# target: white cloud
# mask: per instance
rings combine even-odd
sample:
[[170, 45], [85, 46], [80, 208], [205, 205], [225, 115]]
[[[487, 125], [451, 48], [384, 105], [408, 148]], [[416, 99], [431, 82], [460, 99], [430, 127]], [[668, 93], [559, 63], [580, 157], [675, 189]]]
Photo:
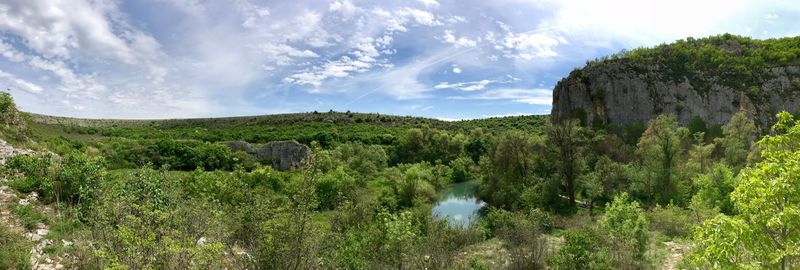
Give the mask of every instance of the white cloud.
[[[314, 86], [311, 92], [319, 92], [323, 81], [333, 78], [344, 78], [356, 73], [364, 73], [377, 66], [386, 68], [391, 66], [384, 57], [393, 54], [394, 50], [390, 46], [394, 39], [392, 35], [396, 32], [403, 32], [408, 31], [407, 25], [412, 24], [427, 26], [437, 26], [442, 24], [431, 12], [405, 7], [390, 12], [379, 8], [371, 9], [370, 13], [383, 20], [383, 33], [378, 37], [356, 37], [351, 42], [351, 49], [344, 55], [335, 60], [329, 60], [315, 66], [298, 71], [283, 78], [282, 82], [290, 84]], [[348, 2], [335, 2], [329, 6], [329, 10], [345, 13], [349, 12], [358, 13], [365, 11], [361, 8], [357, 7]], [[422, 84], [415, 83], [411, 85], [416, 88]]]
[[514, 102], [523, 103], [534, 105], [552, 105], [552, 90], [548, 89], [535, 89], [513, 88], [503, 88], [501, 89], [493, 89], [482, 92], [478, 94], [466, 96], [458, 96], [450, 97], [451, 99], [482, 100], [510, 100]]
[[523, 60], [531, 60], [535, 58], [545, 58], [557, 56], [558, 54], [555, 49], [557, 46], [568, 44], [567, 40], [562, 36], [554, 33], [546, 32], [539, 32], [533, 31], [529, 32], [517, 33], [513, 31], [511, 26], [499, 21], [497, 23], [505, 33], [502, 38], [497, 38], [493, 32], [486, 33], [485, 39], [494, 44], [495, 49], [502, 52], [503, 56], [507, 58]]
[[592, 43], [606, 45], [611, 42], [624, 42], [632, 46], [651, 46], [689, 36], [700, 37], [728, 32], [739, 33], [747, 26], [741, 23], [751, 20], [754, 24], [763, 18], [764, 11], [798, 12], [800, 7], [791, 1], [712, 0], [708, 1], [681, 0], [669, 1], [648, 1], [626, 0], [599, 1], [587, 0], [565, 1], [549, 0], [536, 0], [535, 3], [545, 10], [554, 10], [553, 16], [540, 22], [538, 28], [542, 30], [562, 32], [572, 36], [579, 36], [588, 43]]
[[37, 0], [10, 0], [0, 4], [0, 30], [12, 33], [24, 39], [28, 47], [48, 57], [69, 58], [75, 50], [81, 52], [88, 56], [107, 58], [130, 64], [139, 62], [142, 57], [151, 59], [154, 52], [145, 47], [138, 47], [136, 43], [146, 43], [154, 41], [141, 33], [135, 32], [128, 29], [121, 35], [114, 34], [111, 23], [106, 18], [116, 7], [103, 6], [105, 9], [96, 8], [86, 0], [69, 0], [59, 1]]
[[317, 92], [323, 81], [329, 78], [340, 78], [349, 76], [352, 73], [363, 73], [370, 70], [378, 60], [377, 58], [383, 54], [380, 48], [386, 48], [392, 41], [391, 37], [385, 36], [377, 39], [369, 38], [361, 38], [354, 46], [354, 50], [348, 55], [343, 56], [336, 60], [324, 62], [322, 65], [313, 67], [304, 71], [298, 72], [284, 78], [282, 82], [299, 85], [309, 85], [313, 86], [312, 92]]
[[237, 7], [242, 15], [243, 18], [242, 27], [247, 28], [257, 28], [259, 24], [266, 22], [266, 18], [270, 15], [270, 10], [266, 7], [257, 5], [252, 3], [248, 1], [237, 1]]
[[270, 60], [275, 61], [275, 64], [280, 65], [288, 65], [292, 63], [294, 58], [314, 58], [319, 57], [319, 55], [310, 50], [301, 50], [285, 44], [275, 44], [269, 43], [267, 44], [263, 44], [259, 47], [263, 53], [267, 55]]
[[44, 90], [41, 86], [19, 78], [12, 74], [0, 70], [0, 79], [4, 79], [18, 88], [25, 91], [35, 94], [41, 93]]
[[386, 30], [390, 32], [405, 32], [409, 30], [406, 25], [413, 22], [418, 25], [429, 26], [439, 26], [444, 24], [437, 19], [435, 15], [429, 12], [417, 9], [406, 7], [392, 11], [394, 12], [387, 11], [381, 8], [376, 8], [371, 11], [373, 15], [383, 18], [385, 21]]
[[477, 45], [477, 41], [473, 40], [463, 37], [455, 37], [455, 36], [451, 30], [445, 30], [442, 38], [445, 43], [453, 44], [456, 48], [463, 47], [473, 47]]
[[482, 81], [468, 82], [456, 83], [452, 84], [445, 82], [440, 83], [434, 86], [435, 89], [459, 89], [465, 91], [474, 91], [481, 90], [485, 88], [490, 84], [498, 81], [492, 80], [480, 80]]
[[427, 7], [438, 7], [439, 5], [439, 3], [435, 0], [416, 0], [421, 3]]
[[457, 67], [459, 66], [455, 66], [452, 68], [452, 72], [458, 74], [460, 74], [462, 72], [461, 68]]
[[22, 53], [18, 51], [10, 45], [0, 40], [0, 55], [1, 55], [7, 59], [12, 62], [21, 62], [25, 60], [25, 55]]
[[348, 0], [342, 1], [335, 1], [329, 5], [329, 11], [336, 12], [340, 12], [345, 18], [349, 18], [355, 16], [356, 14], [361, 12], [361, 9], [355, 6], [352, 2]]

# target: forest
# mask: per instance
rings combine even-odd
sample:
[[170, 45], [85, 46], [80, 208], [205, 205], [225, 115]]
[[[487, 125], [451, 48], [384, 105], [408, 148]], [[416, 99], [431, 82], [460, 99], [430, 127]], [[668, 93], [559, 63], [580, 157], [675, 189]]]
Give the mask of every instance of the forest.
[[[736, 113], [717, 136], [705, 136], [706, 130], [679, 126], [674, 116], [662, 115], [650, 121], [635, 140], [625, 140], [614, 131], [585, 127], [576, 119], [550, 125], [545, 115], [450, 122], [352, 113], [308, 113], [303, 117], [325, 116], [323, 121], [286, 121], [281, 124], [243, 123], [203, 129], [206, 123], [166, 126], [88, 126], [49, 124], [32, 121], [31, 116], [18, 112], [9, 94], [2, 95], [1, 109], [4, 140], [36, 152], [10, 156], [2, 168], [5, 184], [22, 199], [2, 205], [25, 231], [47, 226], [45, 253], [68, 269], [636, 269], [690, 268], [695, 269], [787, 269], [800, 267], [800, 187], [800, 128], [793, 115], [783, 112], [767, 134], [763, 135], [745, 112]], [[256, 144], [279, 138], [300, 141], [311, 146], [311, 156], [291, 172], [273, 169], [268, 162], [228, 147], [230, 140], [246, 140]], [[475, 218], [459, 226], [446, 217], [430, 214], [441, 198], [439, 192], [459, 183], [475, 183], [472, 196], [483, 203]], [[0, 268], [25, 269], [32, 267], [29, 253], [33, 244], [7, 222], [0, 227]]]

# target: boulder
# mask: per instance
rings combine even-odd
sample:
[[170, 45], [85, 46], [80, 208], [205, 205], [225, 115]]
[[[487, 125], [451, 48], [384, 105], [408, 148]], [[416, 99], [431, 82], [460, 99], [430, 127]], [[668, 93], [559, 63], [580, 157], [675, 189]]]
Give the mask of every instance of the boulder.
[[277, 141], [268, 143], [255, 151], [255, 157], [262, 160], [265, 159], [270, 159], [272, 163], [273, 168], [284, 171], [299, 168], [302, 164], [303, 160], [310, 158], [311, 152], [310, 148], [295, 141]]

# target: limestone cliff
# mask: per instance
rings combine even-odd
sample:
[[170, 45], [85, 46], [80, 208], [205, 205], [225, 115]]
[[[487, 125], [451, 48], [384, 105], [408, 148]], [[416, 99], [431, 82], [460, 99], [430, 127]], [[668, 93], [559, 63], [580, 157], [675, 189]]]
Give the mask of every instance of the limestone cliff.
[[[554, 87], [551, 117], [553, 122], [572, 117], [577, 117], [589, 125], [607, 124], [620, 125], [635, 123], [645, 123], [659, 114], [668, 113], [676, 115], [682, 125], [698, 117], [710, 125], [725, 124], [736, 111], [745, 110], [763, 129], [774, 122], [776, 113], [784, 110], [794, 113], [800, 112], [800, 67], [797, 63], [797, 54], [788, 54], [788, 59], [772, 60], [764, 53], [753, 53], [766, 47], [761, 41], [732, 36], [721, 36], [702, 40], [689, 40], [617, 56], [594, 62], [572, 72]], [[714, 57], [708, 57], [706, 51], [712, 51]], [[792, 38], [790, 42], [796, 42], [799, 38]]]
[[228, 144], [231, 149], [235, 151], [243, 151], [261, 160], [270, 160], [272, 164], [273, 168], [284, 171], [299, 168], [302, 164], [302, 162], [310, 157], [311, 153], [310, 148], [295, 141], [277, 141], [268, 143], [259, 148], [255, 148], [246, 142], [240, 141], [235, 141]]

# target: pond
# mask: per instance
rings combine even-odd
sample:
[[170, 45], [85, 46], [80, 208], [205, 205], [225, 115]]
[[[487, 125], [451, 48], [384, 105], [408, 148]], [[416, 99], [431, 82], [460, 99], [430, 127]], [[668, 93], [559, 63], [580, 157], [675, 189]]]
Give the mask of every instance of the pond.
[[432, 216], [446, 219], [453, 226], [467, 227], [479, 218], [479, 211], [485, 206], [484, 202], [478, 199], [475, 195], [479, 182], [473, 181], [468, 182], [457, 183], [449, 185], [442, 189], [438, 194], [439, 198], [432, 210]]

